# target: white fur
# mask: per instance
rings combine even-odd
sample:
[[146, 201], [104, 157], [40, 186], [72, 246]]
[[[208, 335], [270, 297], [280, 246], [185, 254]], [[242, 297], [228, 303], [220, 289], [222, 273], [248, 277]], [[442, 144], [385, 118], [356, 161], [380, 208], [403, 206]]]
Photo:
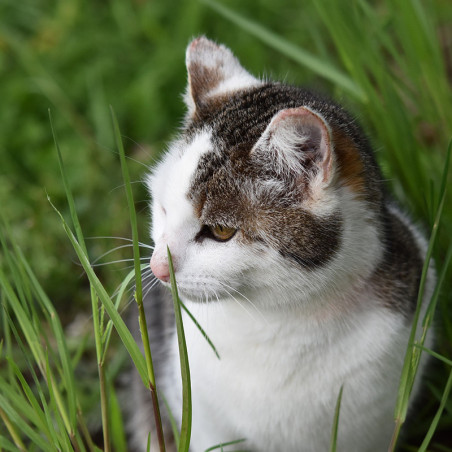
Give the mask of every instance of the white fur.
[[[401, 317], [389, 312], [370, 307], [375, 300], [370, 296], [366, 307], [356, 306], [339, 316], [320, 318], [306, 318], [302, 308], [278, 312], [265, 312], [263, 318], [250, 316], [232, 300], [213, 306], [188, 304], [192, 312], [205, 328], [219, 351], [221, 359], [217, 359], [193, 323], [185, 319], [186, 334], [192, 378], [193, 412], [192, 451], [202, 451], [215, 444], [241, 438], [249, 440], [240, 447], [258, 451], [324, 451], [328, 449], [336, 402], [340, 387], [344, 385], [339, 431], [338, 450], [347, 452], [384, 451], [388, 446], [393, 426], [392, 417], [408, 328]], [[171, 378], [166, 389], [170, 396], [169, 402], [175, 413], [180, 413], [180, 387], [175, 339]]]

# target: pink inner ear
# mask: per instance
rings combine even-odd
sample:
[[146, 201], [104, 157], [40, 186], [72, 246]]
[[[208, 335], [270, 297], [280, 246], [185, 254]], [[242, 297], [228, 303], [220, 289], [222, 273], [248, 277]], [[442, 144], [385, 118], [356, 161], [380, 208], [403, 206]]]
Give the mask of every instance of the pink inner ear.
[[[275, 135], [281, 134], [282, 135], [292, 133], [300, 138], [300, 144], [308, 148], [312, 148], [320, 157], [321, 162], [320, 166], [323, 173], [323, 181], [325, 182], [329, 179], [332, 168], [331, 144], [329, 128], [323, 118], [318, 114], [305, 107], [299, 107], [284, 110], [278, 113], [271, 122], [270, 127], [270, 131]], [[281, 137], [281, 142], [284, 142], [284, 137]]]

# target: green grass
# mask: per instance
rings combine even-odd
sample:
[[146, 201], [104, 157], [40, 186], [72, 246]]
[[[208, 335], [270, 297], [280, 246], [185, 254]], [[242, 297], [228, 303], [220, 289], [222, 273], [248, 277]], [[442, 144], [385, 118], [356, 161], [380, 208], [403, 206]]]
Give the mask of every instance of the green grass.
[[[0, 239], [1, 330], [0, 357], [0, 450], [95, 450], [96, 446], [125, 451], [122, 417], [116, 400], [114, 382], [131, 355], [146, 385], [152, 382], [150, 356], [143, 357], [118, 312], [127, 296], [124, 280], [129, 270], [106, 265], [93, 271], [88, 262], [119, 245], [117, 239], [87, 239], [96, 236], [133, 237], [137, 257], [137, 236], [148, 243], [146, 194], [140, 181], [147, 165], [155, 161], [183, 115], [183, 105], [179, 95], [185, 87], [184, 51], [190, 38], [201, 33], [229, 45], [249, 70], [258, 75], [266, 74], [329, 92], [358, 116], [373, 141], [391, 191], [429, 235], [435, 233], [433, 253], [441, 284], [434, 296], [436, 343], [421, 405], [397, 442], [401, 450], [452, 450], [452, 402], [449, 394], [452, 351], [452, 270], [448, 264], [451, 257], [452, 197], [440, 195], [451, 182], [450, 174], [441, 182], [452, 132], [451, 47], [452, 5], [436, 0], [426, 3], [416, 0], [334, 2], [330, 0], [299, 2], [288, 0], [244, 4], [238, 1], [132, 2], [113, 0], [100, 4], [83, 0], [0, 2], [0, 95], [3, 107], [0, 111]], [[415, 363], [422, 346], [417, 337], [408, 349], [407, 363]], [[123, 142], [132, 183], [123, 188], [124, 154], [120, 150]], [[112, 132], [109, 104], [115, 108], [122, 135]], [[111, 253], [110, 260], [131, 259], [130, 246]], [[403, 390], [397, 418], [404, 422], [408, 393]], [[400, 388], [410, 387], [415, 370], [409, 366]], [[81, 324], [73, 319], [82, 314], [82, 336], [71, 336], [71, 329]], [[126, 207], [135, 206], [138, 217], [130, 234], [132, 211]], [[49, 106], [53, 113], [53, 128], [59, 136], [54, 140], [48, 117]], [[47, 193], [65, 220], [64, 226], [47, 199]], [[111, 300], [109, 293], [121, 284], [120, 293]]]

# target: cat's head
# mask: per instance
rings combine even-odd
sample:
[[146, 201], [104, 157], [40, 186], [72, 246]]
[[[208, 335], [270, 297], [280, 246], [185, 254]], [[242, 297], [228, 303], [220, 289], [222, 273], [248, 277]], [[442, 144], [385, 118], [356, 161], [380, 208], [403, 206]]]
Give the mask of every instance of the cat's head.
[[305, 90], [277, 83], [263, 82], [250, 75], [228, 49], [202, 37], [192, 41], [187, 50], [188, 85], [185, 99], [188, 109], [184, 128], [147, 180], [152, 196], [152, 237], [156, 245], [150, 265], [156, 276], [166, 283], [169, 278], [167, 246], [172, 254], [179, 291], [187, 299], [212, 301], [252, 296], [255, 302], [273, 306], [288, 303], [303, 303], [322, 295], [335, 293], [358, 282], [369, 275], [380, 258], [379, 227], [379, 212], [382, 201], [380, 174], [368, 145], [352, 119], [337, 105]]

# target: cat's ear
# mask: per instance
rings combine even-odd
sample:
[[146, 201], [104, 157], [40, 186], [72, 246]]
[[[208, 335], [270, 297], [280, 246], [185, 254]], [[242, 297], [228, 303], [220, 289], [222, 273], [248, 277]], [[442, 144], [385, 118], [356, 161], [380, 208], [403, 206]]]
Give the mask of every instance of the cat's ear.
[[256, 144], [252, 152], [253, 157], [261, 160], [266, 165], [270, 165], [273, 171], [282, 174], [298, 175], [311, 180], [315, 179], [321, 183], [327, 183], [331, 180], [333, 173], [333, 158], [331, 138], [331, 133], [328, 125], [321, 115], [305, 107], [285, 109], [275, 115], [261, 137]]
[[238, 60], [229, 49], [222, 45], [218, 45], [204, 37], [199, 37], [191, 42], [187, 48], [186, 55], [186, 63], [188, 75], [188, 84], [185, 97], [185, 101], [189, 109], [189, 113], [192, 113], [202, 106], [206, 99], [210, 96], [222, 94], [251, 86], [260, 84], [261, 82], [246, 71], [240, 64]]

